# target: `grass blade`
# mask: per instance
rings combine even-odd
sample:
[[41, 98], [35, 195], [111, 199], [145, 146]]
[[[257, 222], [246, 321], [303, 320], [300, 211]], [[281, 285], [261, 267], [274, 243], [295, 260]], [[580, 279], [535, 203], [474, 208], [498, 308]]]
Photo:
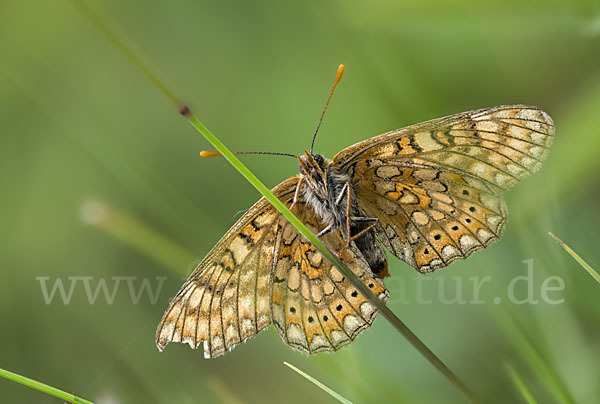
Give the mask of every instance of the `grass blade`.
[[567, 245], [560, 239], [555, 235], [549, 231], [549, 234], [555, 241], [559, 243], [559, 245], [579, 263], [600, 285], [600, 275], [586, 262], [576, 253]]
[[351, 402], [333, 390], [326, 386], [316, 379], [309, 375], [287, 362], [282, 362], [287, 366], [308, 380], [340, 402], [346, 404], [353, 404]]
[[571, 393], [568, 387], [562, 379], [557, 369], [551, 362], [541, 343], [530, 336], [527, 332], [518, 322], [515, 318], [508, 313], [499, 311], [498, 318], [503, 327], [501, 328], [506, 332], [507, 338], [513, 342], [513, 346], [518, 350], [525, 361], [537, 375], [554, 397], [555, 401], [562, 404], [575, 404], [576, 402]]
[[77, 397], [73, 394], [69, 393], [63, 391], [40, 382], [34, 380], [0, 368], [0, 376], [45, 393], [62, 399], [72, 403], [85, 404], [94, 404], [93, 402]]
[[379, 298], [378, 299], [360, 279], [324, 246], [318, 238], [231, 152], [213, 133], [196, 118], [188, 107], [180, 102], [168, 88], [125, 43], [92, 9], [79, 0], [71, 0], [108, 38], [113, 44], [121, 50], [124, 54], [178, 109], [179, 113], [187, 119], [191, 125], [211, 143], [215, 149], [249, 181], [276, 209], [334, 265], [338, 268], [343, 275], [367, 298], [378, 308], [380, 312], [402, 335], [472, 403], [479, 403], [471, 391]]
[[235, 167], [277, 210], [333, 264], [337, 267], [340, 271], [352, 284], [357, 289], [376, 306], [384, 317], [435, 367], [470, 401], [474, 404], [478, 402], [473, 393], [388, 307], [385, 303], [375, 296], [367, 286], [346, 266], [306, 227], [303, 222], [294, 215], [242, 162], [207, 128], [192, 114], [187, 106], [179, 109], [196, 130], [202, 134], [228, 162]]
[[521, 377], [514, 368], [507, 362], [505, 362], [505, 368], [508, 374], [512, 380], [516, 387], [525, 399], [527, 400], [528, 404], [537, 404], [532, 394]]

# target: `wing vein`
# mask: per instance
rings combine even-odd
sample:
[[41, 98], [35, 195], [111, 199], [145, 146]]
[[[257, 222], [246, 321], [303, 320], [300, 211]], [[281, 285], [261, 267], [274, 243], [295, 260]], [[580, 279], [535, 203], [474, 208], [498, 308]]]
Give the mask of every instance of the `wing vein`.
[[[451, 132], [469, 132], [473, 133], [477, 132], [493, 134], [499, 137], [507, 138], [512, 139], [548, 150], [550, 149], [548, 146], [526, 140], [522, 138], [511, 136], [488, 130], [476, 129], [461, 129], [457, 128], [455, 129], [450, 129]], [[480, 138], [477, 140], [481, 140], [492, 141], [498, 144], [509, 147], [520, 152], [520, 153], [527, 154], [522, 151], [514, 148], [508, 145], [509, 144], [504, 144], [495, 140], [490, 139], [486, 138]], [[478, 139], [472, 136], [463, 136], [451, 135], [455, 138]]]

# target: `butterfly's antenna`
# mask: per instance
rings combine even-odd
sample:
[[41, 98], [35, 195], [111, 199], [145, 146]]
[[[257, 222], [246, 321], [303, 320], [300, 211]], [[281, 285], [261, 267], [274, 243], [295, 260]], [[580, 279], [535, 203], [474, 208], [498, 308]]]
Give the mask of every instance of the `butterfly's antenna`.
[[[252, 154], [271, 155], [286, 156], [290, 157], [297, 158], [298, 156], [291, 154], [286, 153], [268, 152], [234, 152], [234, 154]], [[223, 155], [219, 152], [213, 151], [201, 151], [200, 153], [200, 157], [210, 157], [219, 156]]]
[[337, 73], [336, 78], [328, 98], [320, 118], [316, 129], [313, 136], [310, 149], [310, 153], [312, 154], [313, 149], [317, 133], [323, 120], [326, 110], [331, 99], [335, 89], [341, 78], [344, 70], [344, 65], [340, 63]]

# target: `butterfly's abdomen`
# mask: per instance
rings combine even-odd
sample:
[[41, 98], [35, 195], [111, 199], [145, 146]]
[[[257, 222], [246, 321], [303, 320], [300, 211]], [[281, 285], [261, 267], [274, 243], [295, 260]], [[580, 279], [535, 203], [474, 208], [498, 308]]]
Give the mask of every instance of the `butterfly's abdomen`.
[[[374, 230], [370, 230], [362, 236], [354, 241], [356, 247], [360, 250], [375, 276], [381, 279], [389, 276], [387, 265], [387, 259], [384, 251], [380, 244], [376, 239]], [[353, 235], [357, 234], [369, 225], [368, 223], [355, 222], [351, 224], [351, 234]]]

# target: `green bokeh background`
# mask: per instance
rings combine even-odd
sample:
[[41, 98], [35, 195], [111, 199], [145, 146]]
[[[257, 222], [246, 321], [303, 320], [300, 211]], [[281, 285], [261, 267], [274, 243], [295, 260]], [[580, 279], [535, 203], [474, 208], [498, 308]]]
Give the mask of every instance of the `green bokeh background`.
[[[525, 103], [543, 107], [556, 121], [556, 141], [542, 169], [506, 194], [510, 215], [504, 238], [485, 251], [428, 276], [426, 282], [404, 263], [390, 255], [390, 307], [486, 403], [526, 402], [511, 375], [517, 375], [540, 403], [600, 402], [600, 287], [546, 233], [552, 230], [598, 269], [600, 138], [600, 4], [596, 1], [368, 1], [104, 1], [90, 2], [211, 130], [232, 149], [299, 153], [307, 148], [339, 62], [347, 67], [316, 142], [316, 151], [329, 157], [350, 144], [402, 126], [466, 110], [505, 104]], [[161, 354], [154, 345], [154, 333], [162, 312], [187, 275], [232, 223], [260, 196], [224, 159], [200, 159], [197, 152], [211, 147], [176, 112], [171, 104], [70, 1], [1, 1], [0, 6], [1, 231], [0, 236], [0, 366], [100, 403], [329, 402], [334, 400], [281, 363], [289, 361], [354, 402], [462, 403], [465, 399], [381, 317], [353, 343], [339, 352], [308, 357], [288, 348], [272, 328], [220, 358], [209, 360], [186, 345], [172, 344]], [[112, 305], [102, 295], [91, 305], [80, 282], [67, 305], [57, 296], [46, 305], [38, 277], [49, 277], [49, 288], [56, 279], [91, 276], [93, 290], [101, 278], [137, 277], [136, 289], [147, 278], [155, 290], [158, 277], [167, 277], [154, 305], [145, 293], [136, 305], [123, 281]], [[248, 156], [242, 160], [270, 187], [297, 172], [297, 163], [284, 157]], [[527, 274], [526, 259], [533, 259], [533, 296], [539, 304], [515, 304], [506, 298], [513, 277]], [[0, 401], [54, 403], [60, 400], [0, 379]], [[439, 296], [452, 298], [461, 282], [463, 299], [473, 300], [472, 276], [492, 278], [480, 288], [481, 304], [444, 304]], [[542, 301], [541, 285], [549, 276], [560, 276], [566, 289], [548, 294], [565, 302], [553, 305]], [[90, 213], [90, 200], [103, 204], [113, 218], [97, 227], [83, 221]], [[521, 298], [528, 292], [522, 281], [515, 293]], [[417, 288], [430, 303], [418, 302]]]

